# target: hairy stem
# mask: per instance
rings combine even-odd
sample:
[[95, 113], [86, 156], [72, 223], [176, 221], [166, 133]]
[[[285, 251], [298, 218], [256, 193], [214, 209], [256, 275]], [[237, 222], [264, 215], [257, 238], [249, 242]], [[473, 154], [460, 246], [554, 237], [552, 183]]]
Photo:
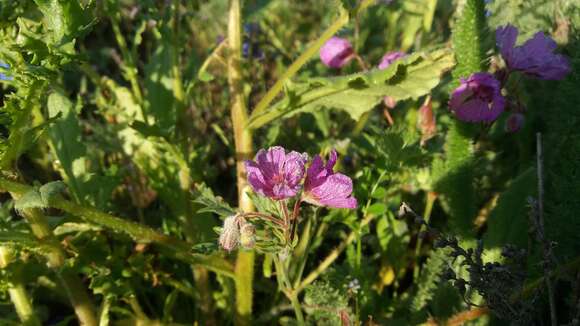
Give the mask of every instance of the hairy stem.
[[[240, 0], [230, 0], [228, 27], [228, 80], [231, 97], [231, 115], [234, 133], [237, 184], [238, 194], [238, 205], [242, 212], [250, 212], [255, 209], [246, 191], [247, 186], [245, 168], [243, 161], [250, 158], [253, 152], [252, 135], [251, 130], [245, 128], [248, 117], [242, 81], [243, 77], [241, 63], [242, 36], [241, 31], [241, 7]], [[253, 291], [252, 287], [253, 281], [255, 253], [253, 251], [239, 250], [235, 268], [236, 303], [235, 316], [235, 324], [240, 325], [251, 325]]]
[[[167, 253], [184, 262], [196, 265], [201, 265], [215, 272], [226, 276], [233, 277], [233, 268], [230, 263], [224, 259], [214, 256], [210, 256], [190, 253], [191, 248], [191, 244], [158, 232], [151, 228], [134, 222], [128, 221], [100, 211], [94, 208], [81, 205], [65, 199], [59, 196], [54, 196], [48, 203], [50, 207], [57, 208], [74, 216], [77, 216], [88, 222], [106, 227], [116, 231], [125, 233], [142, 242], [156, 243], [162, 246], [162, 249], [166, 249]], [[0, 176], [0, 189], [8, 191], [16, 195], [20, 196], [27, 192], [32, 190], [32, 187], [19, 183], [11, 181], [4, 177]], [[50, 231], [41, 225], [39, 232]]]

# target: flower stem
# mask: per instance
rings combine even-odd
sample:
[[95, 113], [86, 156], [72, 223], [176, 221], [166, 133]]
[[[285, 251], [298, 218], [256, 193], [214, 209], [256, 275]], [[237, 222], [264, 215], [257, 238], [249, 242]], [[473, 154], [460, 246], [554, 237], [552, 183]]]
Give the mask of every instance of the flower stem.
[[[210, 256], [190, 253], [191, 248], [191, 244], [158, 232], [146, 226], [133, 222], [122, 219], [100, 211], [94, 208], [85, 206], [66, 200], [59, 196], [55, 196], [49, 200], [49, 206], [66, 212], [74, 216], [77, 216], [90, 223], [101, 225], [116, 231], [123, 232], [142, 242], [152, 242], [160, 245], [176, 258], [189, 264], [202, 265], [215, 272], [229, 277], [233, 277], [233, 268], [230, 263], [224, 259], [214, 256]], [[8, 191], [12, 193], [16, 196], [21, 196], [27, 192], [31, 191], [32, 187], [19, 183], [11, 181], [0, 175], [0, 189]], [[47, 225], [34, 225], [38, 232], [51, 232]], [[55, 262], [59, 257], [51, 257]]]
[[[248, 118], [246, 103], [242, 82], [243, 76], [241, 62], [242, 58], [241, 53], [242, 42], [241, 25], [241, 7], [240, 0], [230, 0], [228, 27], [228, 80], [231, 97], [231, 113], [234, 135], [236, 159], [238, 199], [238, 205], [242, 212], [250, 212], [254, 210], [253, 204], [246, 192], [247, 185], [245, 171], [244, 160], [251, 158], [253, 147], [251, 130], [245, 128]], [[239, 250], [236, 262], [235, 273], [236, 300], [235, 319], [236, 325], [251, 325], [253, 291], [253, 281], [255, 253], [250, 250]]]

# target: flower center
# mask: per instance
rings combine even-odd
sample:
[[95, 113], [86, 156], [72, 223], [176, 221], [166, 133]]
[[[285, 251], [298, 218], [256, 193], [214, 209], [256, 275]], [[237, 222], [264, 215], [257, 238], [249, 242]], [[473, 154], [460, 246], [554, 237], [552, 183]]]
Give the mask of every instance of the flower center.
[[281, 174], [277, 174], [272, 177], [272, 179], [273, 183], [277, 184], [284, 183], [284, 175], [280, 173]]

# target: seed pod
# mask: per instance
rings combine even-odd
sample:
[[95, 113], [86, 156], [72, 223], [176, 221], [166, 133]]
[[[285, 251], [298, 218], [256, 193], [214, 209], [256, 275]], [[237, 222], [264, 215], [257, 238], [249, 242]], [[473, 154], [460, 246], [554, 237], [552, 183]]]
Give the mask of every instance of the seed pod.
[[230, 216], [225, 219], [223, 223], [223, 227], [219, 239], [219, 243], [221, 247], [227, 251], [231, 251], [237, 248], [240, 240], [240, 232], [238, 220], [237, 215], [235, 216]]

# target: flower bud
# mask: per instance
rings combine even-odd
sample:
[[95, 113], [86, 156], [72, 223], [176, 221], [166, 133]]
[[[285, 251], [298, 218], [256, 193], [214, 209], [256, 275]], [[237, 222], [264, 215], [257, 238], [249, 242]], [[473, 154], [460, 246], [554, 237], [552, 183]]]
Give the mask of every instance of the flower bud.
[[256, 240], [255, 232], [255, 228], [252, 224], [248, 223], [244, 223], [241, 228], [241, 232], [240, 241], [241, 246], [246, 249], [251, 249], [255, 246]]
[[512, 113], [507, 119], [505, 125], [505, 131], [510, 133], [514, 133], [520, 130], [522, 127], [524, 123], [525, 119], [524, 115], [520, 113]]
[[422, 133], [421, 142], [422, 147], [425, 143], [425, 142], [434, 136], [436, 132], [436, 122], [434, 114], [432, 108], [431, 98], [429, 95], [419, 110], [418, 121], [419, 128]]
[[327, 66], [333, 68], [340, 68], [350, 62], [353, 57], [354, 51], [350, 42], [343, 38], [336, 37], [332, 37], [321, 47], [320, 52], [320, 58], [323, 63]]
[[385, 96], [384, 98], [383, 96], [383, 101], [386, 107], [390, 109], [394, 109], [397, 103], [397, 101], [393, 98], [389, 96]]
[[233, 216], [230, 216], [225, 219], [223, 223], [223, 227], [219, 239], [219, 243], [221, 247], [227, 251], [231, 251], [236, 249], [239, 243], [240, 239], [240, 232], [238, 220], [238, 216], [237, 215]]

